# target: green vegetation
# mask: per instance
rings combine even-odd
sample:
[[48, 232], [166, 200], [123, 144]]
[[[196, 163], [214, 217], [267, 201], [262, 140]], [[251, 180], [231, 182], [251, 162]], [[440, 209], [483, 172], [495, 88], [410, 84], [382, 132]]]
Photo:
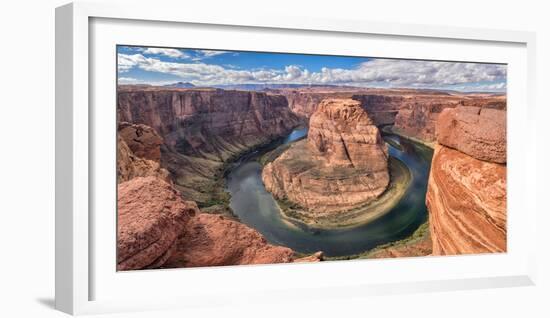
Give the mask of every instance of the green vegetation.
[[412, 235], [402, 240], [391, 242], [386, 244], [380, 245], [370, 250], [357, 254], [345, 256], [331, 257], [326, 257], [325, 255], [325, 260], [340, 260], [363, 259], [372, 258], [376, 254], [386, 249], [391, 248], [395, 248], [409, 246], [416, 244], [425, 239], [429, 239], [430, 235], [429, 225], [429, 221], [427, 221], [418, 227]]

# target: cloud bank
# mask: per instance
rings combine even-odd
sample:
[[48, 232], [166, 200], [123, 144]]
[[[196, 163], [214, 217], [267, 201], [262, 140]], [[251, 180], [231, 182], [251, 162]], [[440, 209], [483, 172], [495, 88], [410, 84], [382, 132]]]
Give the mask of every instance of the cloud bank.
[[[217, 55], [227, 53], [223, 51], [210, 51], [204, 50], [199, 53], [201, 58], [193, 58], [189, 61], [176, 62], [166, 61], [153, 57], [148, 57], [143, 54], [118, 54], [118, 69], [120, 73], [125, 73], [134, 68], [146, 71], [167, 74], [179, 77], [183, 81], [190, 82], [199, 86], [253, 83], [270, 83], [320, 84], [387, 87], [445, 88], [450, 86], [467, 88], [476, 83], [479, 90], [488, 90], [501, 91], [506, 89], [506, 66], [493, 64], [407, 60], [383, 59], [373, 59], [362, 63], [351, 69], [322, 67], [319, 71], [313, 72], [298, 65], [288, 65], [282, 69], [245, 70], [225, 67], [220, 65], [205, 63], [201, 60]], [[150, 48], [143, 52], [181, 58], [184, 53], [178, 50], [164, 49], [156, 49]]]

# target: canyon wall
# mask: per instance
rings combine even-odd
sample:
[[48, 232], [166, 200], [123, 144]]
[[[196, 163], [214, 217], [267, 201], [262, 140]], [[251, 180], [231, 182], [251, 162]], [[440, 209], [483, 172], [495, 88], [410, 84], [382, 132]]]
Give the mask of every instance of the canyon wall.
[[478, 253], [506, 252], [506, 111], [492, 108], [470, 107], [461, 106], [453, 109], [445, 109], [439, 117], [436, 127], [437, 143], [435, 149], [430, 174], [426, 202], [429, 211], [430, 227], [432, 242], [433, 255], [444, 255]]
[[370, 202], [382, 194], [389, 183], [388, 158], [388, 150], [378, 130], [359, 102], [351, 99], [324, 99], [310, 120], [310, 128], [307, 139], [294, 144], [278, 158], [264, 167], [262, 178], [267, 189], [278, 199], [289, 201], [305, 209], [306, 222], [315, 222], [324, 217], [339, 214]]
[[449, 93], [440, 91], [426, 90], [400, 89], [348, 88], [320, 89], [308, 88], [304, 89], [282, 89], [276, 91], [287, 97], [291, 110], [307, 121], [317, 109], [321, 101], [328, 98], [351, 98], [359, 101], [377, 126], [392, 125], [395, 132], [427, 142], [435, 142], [435, 124], [440, 113], [447, 108], [454, 108], [460, 106], [470, 106], [502, 110], [506, 110], [506, 97], [502, 95], [497, 95], [477, 93], [461, 93], [455, 92]]
[[376, 125], [388, 125], [394, 123], [402, 97], [386, 92], [385, 96], [381, 91], [372, 89], [353, 88], [315, 89], [311, 88], [309, 89], [284, 89], [276, 90], [276, 92], [283, 95], [287, 98], [289, 106], [292, 111], [303, 119], [308, 120], [317, 109], [322, 100], [331, 98], [336, 99], [342, 99], [351, 98], [361, 102], [366, 111], [369, 113], [369, 117], [374, 121]]
[[502, 110], [506, 108], [506, 100], [504, 96], [481, 95], [477, 94], [470, 95], [466, 94], [455, 94], [436, 93], [432, 94], [417, 94], [409, 95], [401, 106], [395, 119], [394, 131], [427, 142], [432, 142], [436, 140], [436, 131], [435, 126], [439, 115], [444, 109], [465, 106], [498, 109]]
[[288, 104], [284, 96], [258, 92], [240, 91], [228, 91], [216, 89], [190, 89], [119, 86], [117, 110], [119, 122], [148, 125], [164, 139], [161, 149], [161, 166], [170, 171], [176, 188], [187, 198], [195, 201], [202, 207], [226, 204], [226, 194], [216, 180], [221, 174], [227, 161], [255, 147], [287, 134], [300, 123], [300, 119], [288, 109]]
[[[117, 148], [118, 211], [117, 218], [117, 270], [132, 270], [152, 268], [209, 266], [302, 262], [306, 261], [313, 262], [322, 260], [322, 253], [311, 255], [306, 258], [296, 259], [291, 249], [269, 244], [261, 234], [245, 225], [218, 215], [202, 213], [194, 201], [184, 201], [185, 196], [175, 189], [171, 176], [167, 170], [160, 166], [168, 160], [175, 165], [189, 163], [185, 168], [194, 173], [190, 175], [190, 183], [200, 181], [201, 173], [213, 180], [211, 161], [221, 166], [222, 156], [218, 161], [179, 153], [153, 128], [142, 123], [131, 123], [122, 120], [118, 125]], [[145, 121], [155, 122], [165, 105], [159, 104], [137, 103], [125, 109], [134, 109], [135, 117], [118, 117], [123, 120], [140, 118]], [[260, 135], [255, 138], [267, 138], [282, 132], [261, 122], [256, 124], [266, 131], [266, 135]], [[169, 133], [169, 128], [176, 129], [168, 123], [157, 126], [170, 138], [174, 138], [174, 133]], [[201, 130], [206, 134], [212, 134], [215, 129], [210, 130], [212, 123], [206, 122]], [[200, 144], [196, 149], [195, 155], [209, 154]], [[185, 130], [176, 133], [184, 135], [192, 133]], [[297, 118], [287, 110], [291, 121]], [[155, 93], [148, 97], [158, 101]], [[249, 134], [242, 129], [241, 136]], [[245, 151], [249, 145], [241, 145]], [[271, 107], [269, 103], [261, 107]], [[153, 109], [157, 115], [150, 114]], [[226, 134], [219, 138], [227, 138]]]

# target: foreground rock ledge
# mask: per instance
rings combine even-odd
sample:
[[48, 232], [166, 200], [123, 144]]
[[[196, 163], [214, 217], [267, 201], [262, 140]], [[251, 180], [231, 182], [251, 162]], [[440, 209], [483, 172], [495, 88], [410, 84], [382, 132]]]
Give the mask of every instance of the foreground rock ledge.
[[194, 202], [186, 202], [181, 199], [179, 193], [172, 188], [170, 184], [156, 177], [138, 177], [118, 185], [118, 221], [117, 270], [152, 268], [162, 265], [170, 255], [178, 236], [192, 215], [198, 213], [198, 208]]
[[311, 218], [322, 217], [338, 214], [372, 202], [386, 190], [390, 180], [388, 168], [388, 149], [378, 130], [359, 102], [351, 99], [327, 99], [322, 102], [310, 120], [310, 126], [307, 141], [299, 141], [274, 161], [266, 165], [261, 176], [267, 189], [277, 198], [300, 206], [308, 211]]
[[131, 270], [151, 268], [180, 267], [192, 267], [300, 262], [317, 262], [322, 260], [323, 256], [321, 252], [295, 260], [293, 249], [269, 244], [261, 234], [241, 223], [227, 219], [219, 215], [201, 213], [194, 201], [182, 201], [179, 193], [168, 183], [156, 177], [137, 177], [118, 185], [118, 241], [117, 270]]

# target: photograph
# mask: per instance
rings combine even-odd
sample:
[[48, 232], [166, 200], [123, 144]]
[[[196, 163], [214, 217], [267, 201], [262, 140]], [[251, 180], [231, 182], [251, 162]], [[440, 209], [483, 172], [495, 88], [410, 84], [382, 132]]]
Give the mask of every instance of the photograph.
[[472, 61], [427, 60], [387, 57], [330, 55], [306, 53], [265, 52], [118, 44], [116, 48], [116, 105], [101, 105], [116, 110], [116, 130], [117, 230], [117, 271], [289, 263], [310, 263], [367, 259], [426, 257], [507, 252], [507, 64]]

